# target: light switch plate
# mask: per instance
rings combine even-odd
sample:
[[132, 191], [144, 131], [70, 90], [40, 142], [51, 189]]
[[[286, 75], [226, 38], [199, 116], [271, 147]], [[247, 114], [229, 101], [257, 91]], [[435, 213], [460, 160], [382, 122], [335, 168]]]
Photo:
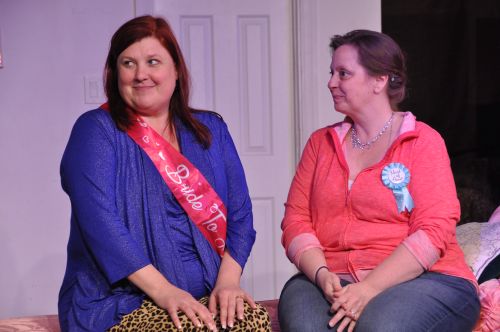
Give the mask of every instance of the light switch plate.
[[98, 75], [84, 75], [84, 84], [85, 104], [100, 104], [104, 102], [106, 98], [104, 92], [102, 78]]
[[4, 66], [4, 54], [2, 46], [2, 32], [0, 29], [0, 68], [3, 68]]

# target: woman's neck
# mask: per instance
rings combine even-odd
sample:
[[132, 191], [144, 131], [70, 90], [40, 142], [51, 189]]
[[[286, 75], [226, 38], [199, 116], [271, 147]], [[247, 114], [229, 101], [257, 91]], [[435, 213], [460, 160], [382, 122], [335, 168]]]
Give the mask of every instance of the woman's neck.
[[351, 117], [353, 125], [360, 140], [364, 142], [368, 141], [377, 136], [384, 128], [393, 115], [392, 109], [388, 108], [378, 111], [372, 109], [368, 111], [359, 113]]

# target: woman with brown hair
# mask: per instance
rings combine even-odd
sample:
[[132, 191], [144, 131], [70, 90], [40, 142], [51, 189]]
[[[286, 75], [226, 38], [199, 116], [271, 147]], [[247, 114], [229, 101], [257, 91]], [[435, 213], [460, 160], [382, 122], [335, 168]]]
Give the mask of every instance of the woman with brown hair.
[[218, 114], [189, 108], [189, 75], [181, 51], [170, 27], [164, 19], [144, 15], [128, 21], [116, 31], [112, 38], [105, 69], [105, 86], [108, 102], [97, 109], [83, 114], [76, 122], [61, 162], [62, 184], [71, 201], [72, 212], [67, 267], [59, 298], [59, 315], [62, 331], [171, 331], [183, 328], [215, 331], [219, 328], [231, 327], [233, 331], [270, 331], [268, 313], [240, 288], [240, 277], [255, 240], [250, 199], [242, 166], [226, 125]]
[[416, 119], [411, 112], [398, 112], [398, 104], [405, 98], [406, 75], [405, 58], [399, 46], [387, 35], [375, 31], [357, 30], [332, 38], [330, 45], [333, 51], [328, 85], [336, 110], [346, 116], [345, 120], [317, 131], [311, 136], [305, 148], [290, 189], [282, 226], [282, 241], [288, 256], [301, 272], [289, 280], [282, 291], [279, 304], [279, 321], [283, 331], [317, 332], [334, 330], [395, 332], [406, 331], [471, 331], [478, 317], [479, 305], [476, 280], [466, 264], [454, 234], [460, 211], [448, 155], [443, 139], [434, 129]]

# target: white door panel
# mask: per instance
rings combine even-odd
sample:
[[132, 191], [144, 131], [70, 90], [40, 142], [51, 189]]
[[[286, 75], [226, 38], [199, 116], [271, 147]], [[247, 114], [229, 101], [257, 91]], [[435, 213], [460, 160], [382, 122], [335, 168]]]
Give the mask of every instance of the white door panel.
[[258, 300], [277, 298], [285, 281], [290, 277], [294, 269], [285, 256], [280, 240], [281, 235], [280, 224], [283, 216], [286, 197], [293, 173], [294, 165], [292, 128], [291, 39], [291, 8], [288, 0], [260, 0], [246, 1], [224, 0], [159, 0], [154, 3], [154, 13], [167, 18], [176, 34], [191, 72], [193, 89], [191, 101], [192, 107], [214, 110], [223, 116], [229, 127], [244, 166], [252, 200], [257, 239], [243, 276], [243, 286]]

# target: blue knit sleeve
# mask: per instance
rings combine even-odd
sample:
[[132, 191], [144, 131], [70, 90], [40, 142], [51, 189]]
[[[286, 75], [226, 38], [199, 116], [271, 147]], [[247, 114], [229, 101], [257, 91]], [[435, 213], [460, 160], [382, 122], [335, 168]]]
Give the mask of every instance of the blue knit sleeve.
[[72, 210], [72, 233], [70, 239], [69, 250], [81, 251], [83, 255], [90, 255], [92, 260], [105, 275], [108, 281], [112, 284], [124, 278], [141, 268], [149, 264], [150, 262], [140, 245], [134, 240], [124, 222], [120, 217], [116, 202], [116, 180], [117, 168], [116, 147], [114, 143], [114, 136], [118, 131], [107, 114], [102, 111], [93, 111], [85, 114], [78, 119], [72, 131], [70, 138], [63, 156], [60, 169], [63, 188], [70, 198]]
[[240, 265], [243, 269], [249, 256], [256, 237], [256, 233], [253, 226], [253, 222], [252, 205], [248, 189], [244, 170], [233, 141], [225, 123], [221, 120], [221, 142], [224, 165], [224, 169], [227, 181], [227, 207], [228, 211], [227, 228], [227, 249], [231, 255]]

